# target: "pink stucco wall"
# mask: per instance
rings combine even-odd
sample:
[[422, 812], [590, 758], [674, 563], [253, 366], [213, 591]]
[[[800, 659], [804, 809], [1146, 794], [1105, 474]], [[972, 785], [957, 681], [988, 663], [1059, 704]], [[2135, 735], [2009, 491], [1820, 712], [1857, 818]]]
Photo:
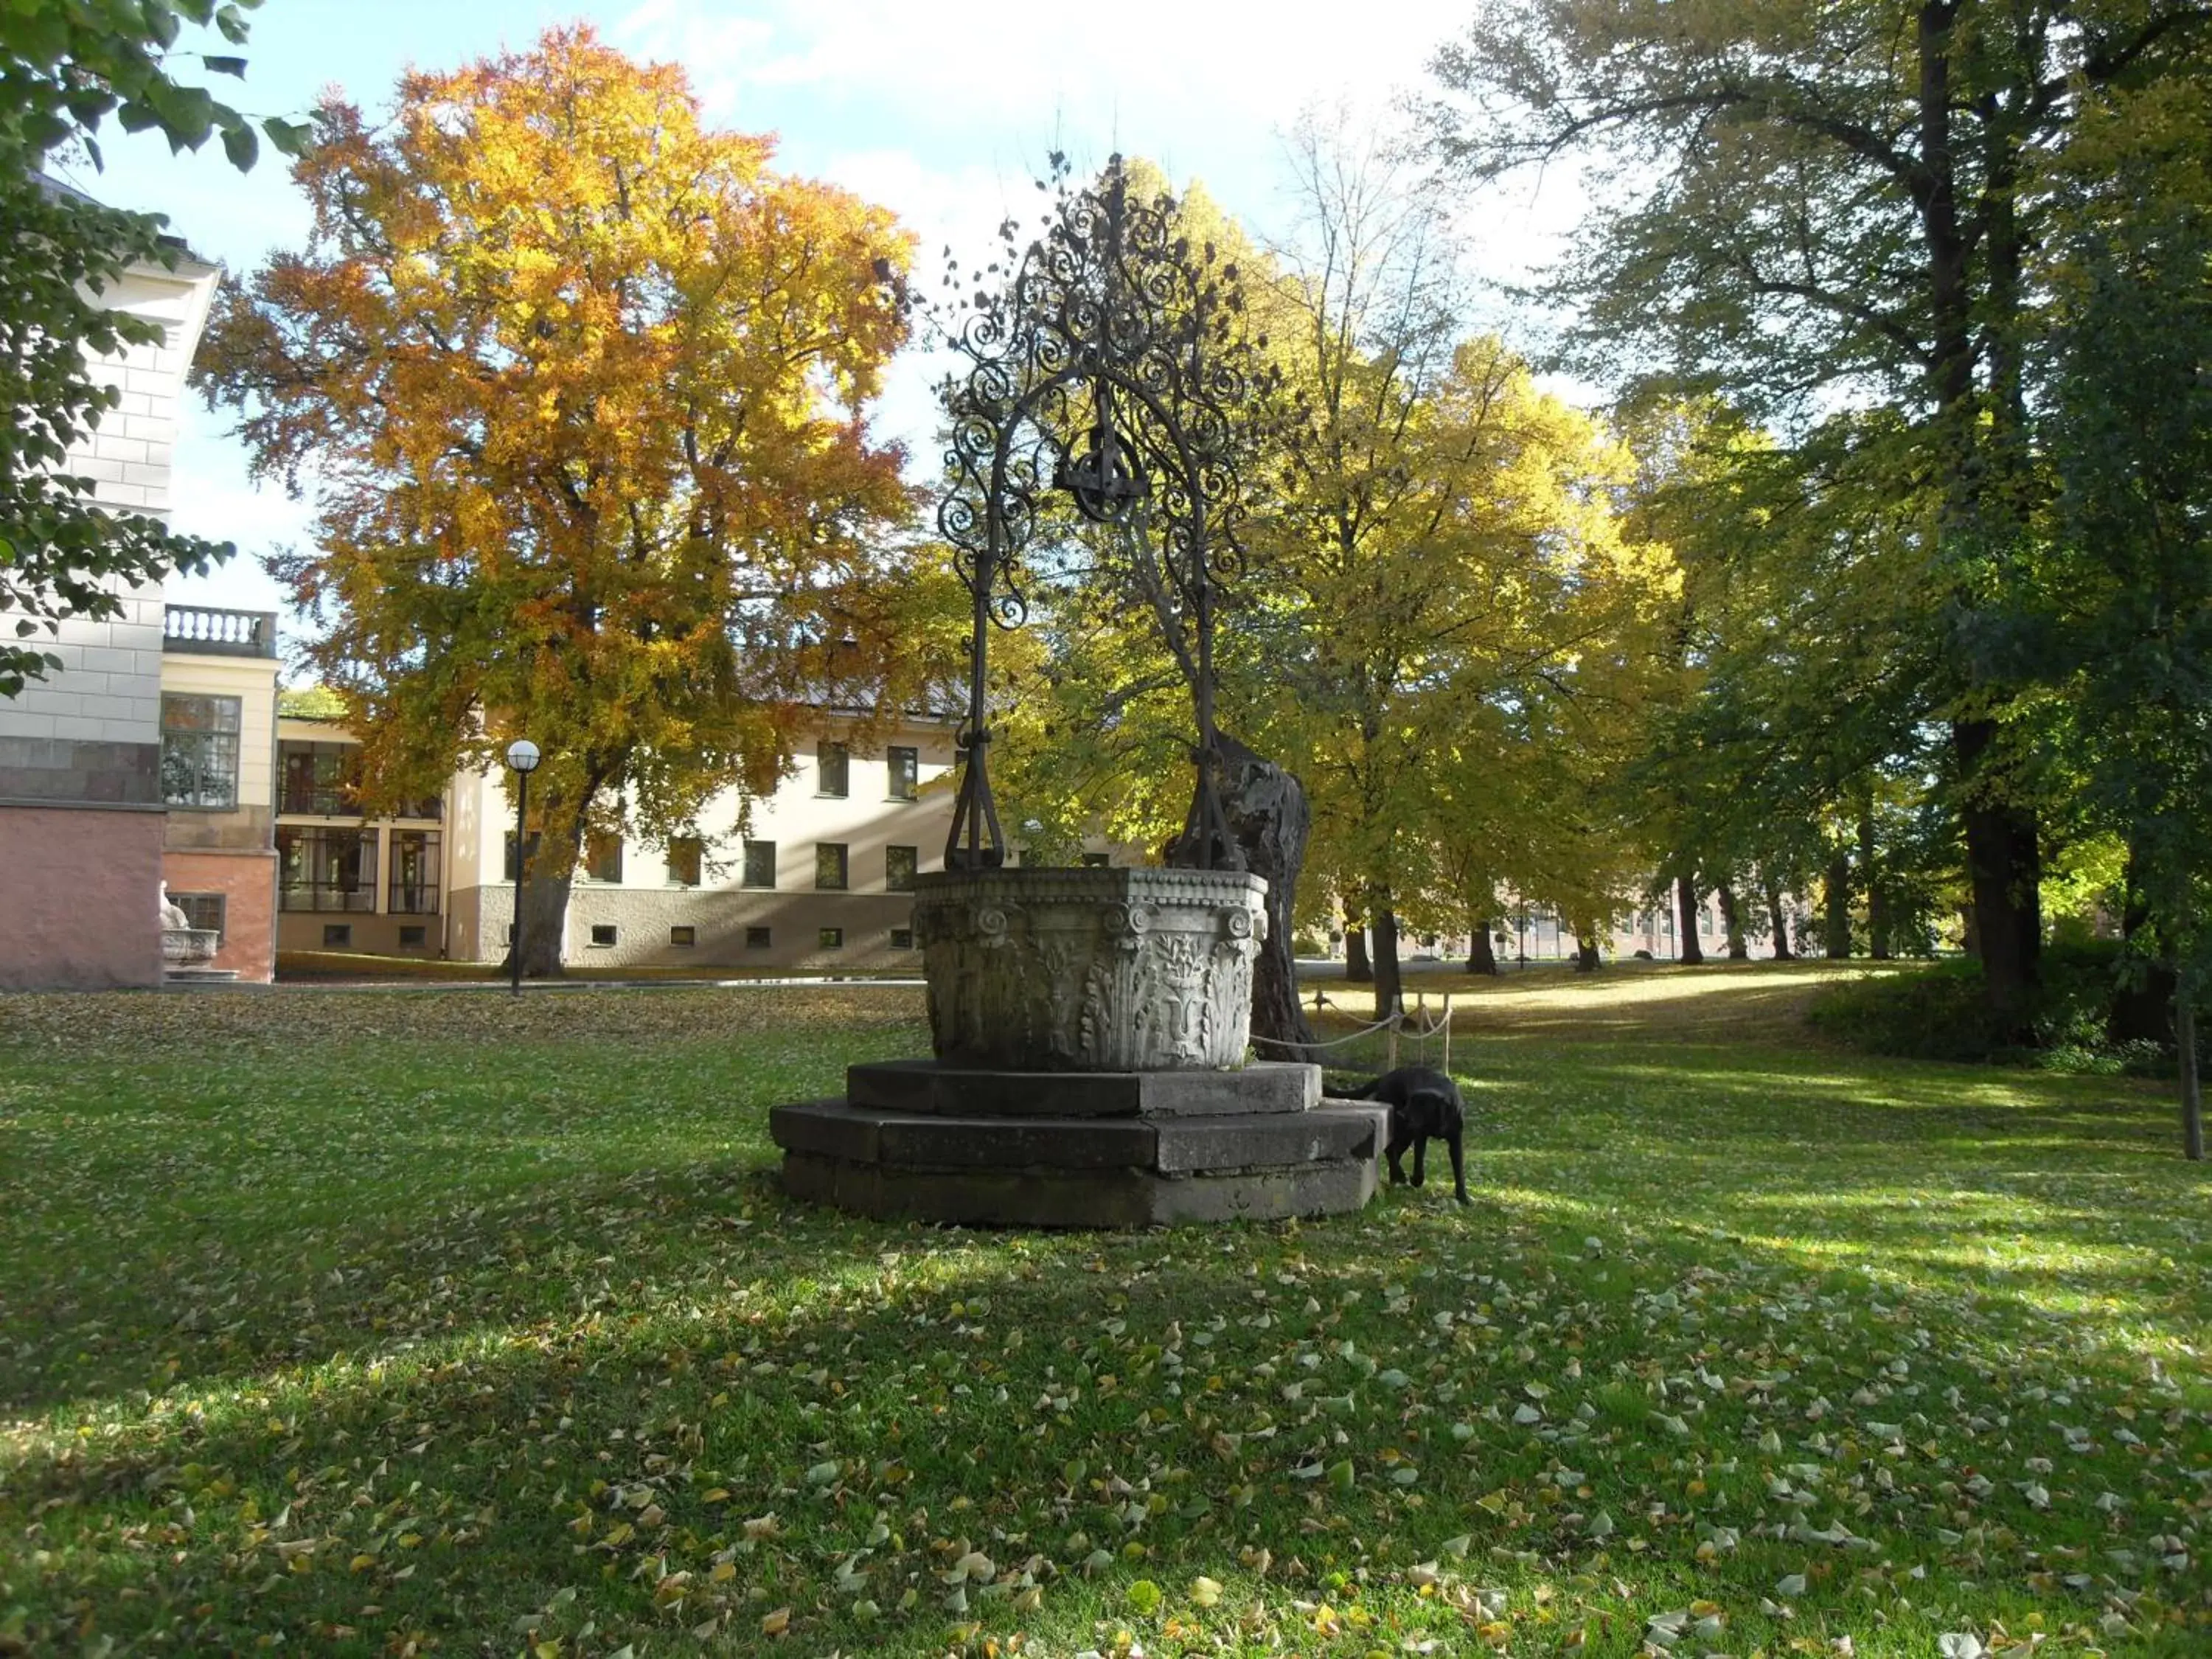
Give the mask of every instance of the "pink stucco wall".
[[90, 988], [159, 985], [162, 979], [158, 895], [161, 872], [164, 817], [161, 812], [48, 807], [0, 806], [0, 989]]
[[207, 891], [224, 894], [223, 939], [209, 968], [236, 971], [241, 982], [267, 983], [272, 980], [276, 944], [275, 854], [183, 852], [172, 849], [163, 856], [163, 874], [172, 894]]

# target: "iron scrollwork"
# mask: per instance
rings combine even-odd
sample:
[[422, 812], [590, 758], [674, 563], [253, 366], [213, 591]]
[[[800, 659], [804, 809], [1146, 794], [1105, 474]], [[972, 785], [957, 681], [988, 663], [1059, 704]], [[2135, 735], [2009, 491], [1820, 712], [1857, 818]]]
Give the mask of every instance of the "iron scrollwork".
[[1195, 714], [1197, 787], [1180, 860], [1204, 869], [1240, 862], [1217, 794], [1212, 645], [1217, 602], [1243, 568], [1239, 532], [1246, 510], [1237, 453], [1273, 386], [1247, 331], [1235, 267], [1181, 234], [1173, 198], [1137, 199], [1118, 155], [1093, 188], [1062, 192], [1057, 211], [997, 290], [979, 292], [951, 343], [968, 365], [942, 389], [951, 432], [938, 521], [974, 605], [968, 708], [959, 740], [963, 771], [945, 863], [948, 871], [998, 867], [1006, 854], [988, 779], [988, 659], [990, 630], [1021, 626], [1029, 610], [1022, 588], [1023, 554], [1051, 514], [1050, 494], [1064, 492], [1083, 520], [1152, 542], [1189, 638], [1177, 646], [1189, 669]]

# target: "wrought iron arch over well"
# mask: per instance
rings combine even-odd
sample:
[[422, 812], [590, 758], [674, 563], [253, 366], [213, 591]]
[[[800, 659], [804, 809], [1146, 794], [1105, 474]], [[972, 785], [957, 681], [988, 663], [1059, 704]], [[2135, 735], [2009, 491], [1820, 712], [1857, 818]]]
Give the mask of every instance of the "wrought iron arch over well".
[[1213, 636], [1218, 599], [1243, 568], [1239, 530], [1247, 507], [1238, 457], [1272, 389], [1247, 331], [1235, 267], [1179, 234], [1173, 198], [1134, 199], [1121, 157], [1113, 157], [1097, 186], [1065, 194], [1044, 234], [1030, 246], [1004, 289], [978, 297], [955, 343], [969, 366], [944, 389], [951, 431], [946, 493], [938, 517], [975, 605], [962, 775], [945, 863], [948, 871], [998, 867], [1006, 851], [988, 780], [988, 654], [991, 629], [1018, 627], [1027, 617], [1020, 576], [1023, 553], [1052, 513], [1051, 495], [1063, 493], [1085, 520], [1121, 528], [1152, 544], [1191, 638], [1171, 641], [1193, 685], [1197, 785], [1179, 860], [1202, 868], [1241, 863], [1216, 791]]

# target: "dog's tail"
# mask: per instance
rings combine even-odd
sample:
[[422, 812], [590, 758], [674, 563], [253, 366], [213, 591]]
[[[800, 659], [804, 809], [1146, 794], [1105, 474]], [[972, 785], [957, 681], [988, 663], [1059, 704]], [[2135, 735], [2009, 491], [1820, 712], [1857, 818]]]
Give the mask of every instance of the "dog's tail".
[[1384, 1081], [1384, 1076], [1378, 1075], [1357, 1086], [1334, 1091], [1332, 1097], [1350, 1100], [1372, 1100]]

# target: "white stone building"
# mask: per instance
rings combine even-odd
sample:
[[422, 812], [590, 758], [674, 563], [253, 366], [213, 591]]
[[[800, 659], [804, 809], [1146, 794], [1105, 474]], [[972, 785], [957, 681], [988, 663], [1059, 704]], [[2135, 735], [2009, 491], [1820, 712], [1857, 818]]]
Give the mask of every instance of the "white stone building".
[[[167, 817], [161, 776], [164, 606], [159, 584], [118, 592], [122, 611], [113, 620], [65, 620], [57, 638], [39, 640], [63, 666], [0, 705], [0, 988], [151, 985], [162, 977], [158, 903]], [[179, 251], [173, 269], [140, 264], [100, 296], [109, 307], [158, 323], [162, 337], [91, 364], [93, 378], [118, 389], [122, 401], [70, 457], [70, 470], [94, 479], [97, 505], [161, 517], [168, 511], [178, 402], [214, 294], [217, 270]]]

